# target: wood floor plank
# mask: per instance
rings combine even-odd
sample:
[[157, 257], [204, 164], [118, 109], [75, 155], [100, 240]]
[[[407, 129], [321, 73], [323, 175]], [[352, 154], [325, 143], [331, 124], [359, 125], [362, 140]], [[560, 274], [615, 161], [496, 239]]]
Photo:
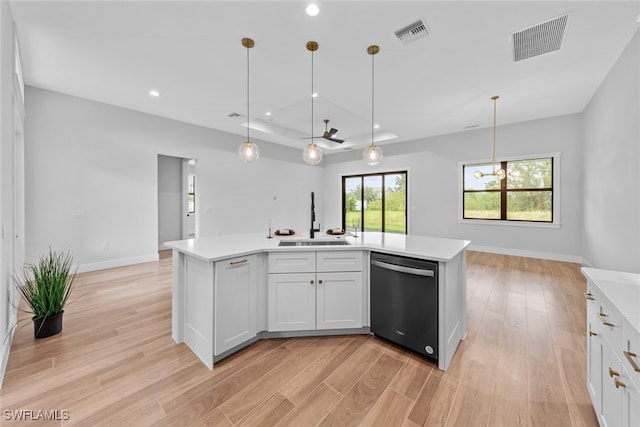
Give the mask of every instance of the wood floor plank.
[[[184, 344], [176, 344], [171, 337], [171, 257], [163, 257], [160, 261], [78, 274], [73, 300], [66, 310], [62, 334], [42, 340], [34, 340], [30, 316], [20, 312], [0, 396], [0, 410], [65, 409], [72, 418], [63, 425], [137, 425], [198, 426], [271, 425], [288, 426], [325, 425], [482, 426], [598, 426], [586, 389], [585, 281], [578, 264], [469, 251], [467, 255], [467, 332], [447, 372], [438, 371], [435, 361], [371, 335], [295, 338], [261, 340], [216, 363], [215, 370], [208, 370]], [[36, 421], [33, 426], [61, 426], [60, 421]], [[3, 419], [2, 426], [21, 426], [25, 423]]]
[[322, 382], [308, 395], [306, 399], [299, 404], [282, 420], [276, 425], [279, 427], [296, 427], [308, 425], [316, 426], [333, 408], [344, 396]]
[[246, 416], [233, 425], [244, 427], [267, 426], [271, 426], [275, 425], [285, 417], [296, 406], [279, 393], [276, 393], [262, 403]]
[[380, 426], [391, 427], [401, 427], [404, 423], [413, 403], [412, 400], [388, 387], [371, 409], [363, 421], [359, 425], [362, 427], [376, 427]]
[[365, 343], [368, 337], [362, 336], [353, 336], [351, 337], [344, 337], [333, 344], [327, 340], [323, 340], [323, 346], [331, 346], [330, 351], [326, 357], [318, 359], [317, 362], [310, 365], [281, 388], [280, 393], [293, 403], [298, 404], [304, 400], [310, 393], [330, 375], [347, 359]]
[[363, 419], [388, 386], [391, 381], [401, 368], [403, 363], [392, 356], [383, 353], [370, 367], [359, 380], [319, 425], [322, 426], [338, 426], [342, 427], [357, 426]]

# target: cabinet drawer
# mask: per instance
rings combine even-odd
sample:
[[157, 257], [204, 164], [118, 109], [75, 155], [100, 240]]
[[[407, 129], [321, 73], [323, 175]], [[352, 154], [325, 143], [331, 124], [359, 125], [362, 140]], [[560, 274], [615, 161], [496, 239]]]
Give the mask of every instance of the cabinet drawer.
[[273, 252], [269, 253], [269, 258], [268, 262], [269, 266], [269, 273], [288, 273], [311, 272], [316, 272], [316, 255], [315, 251], [292, 251], [290, 252]]
[[622, 343], [619, 357], [624, 367], [626, 367], [630, 377], [636, 385], [640, 387], [640, 333], [632, 327], [628, 321], [623, 320], [622, 331]]
[[362, 271], [363, 259], [363, 255], [362, 251], [356, 250], [355, 251], [348, 250], [344, 251], [317, 251], [317, 272], [330, 272], [353, 271]]
[[622, 318], [620, 314], [608, 301], [603, 298], [598, 298], [595, 302], [595, 310], [590, 310], [600, 322], [603, 337], [614, 349], [620, 347], [621, 340]]

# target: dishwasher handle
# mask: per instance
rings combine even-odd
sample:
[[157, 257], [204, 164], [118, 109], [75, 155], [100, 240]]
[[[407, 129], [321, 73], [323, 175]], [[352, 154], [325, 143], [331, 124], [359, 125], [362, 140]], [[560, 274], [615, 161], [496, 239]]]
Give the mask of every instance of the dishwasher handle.
[[403, 266], [396, 265], [383, 262], [376, 260], [371, 260], [371, 264], [376, 266], [382, 268], [398, 272], [429, 277], [434, 277], [435, 274], [433, 270], [420, 269]]

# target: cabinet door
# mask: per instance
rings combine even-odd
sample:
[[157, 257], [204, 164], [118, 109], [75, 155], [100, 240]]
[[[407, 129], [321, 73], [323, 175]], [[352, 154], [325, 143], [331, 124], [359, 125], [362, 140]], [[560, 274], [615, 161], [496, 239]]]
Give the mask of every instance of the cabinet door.
[[633, 382], [633, 374], [631, 374], [624, 366], [621, 373], [621, 380], [625, 385], [623, 392], [623, 403], [622, 426], [627, 427], [635, 427], [640, 426], [640, 390]]
[[253, 255], [245, 257], [215, 262], [215, 352], [216, 356], [255, 337], [257, 332], [256, 316], [257, 310], [257, 255]]
[[590, 312], [587, 318], [587, 380], [588, 390], [591, 396], [592, 402], [596, 413], [600, 414], [602, 409], [602, 376], [603, 372], [602, 359], [602, 348], [603, 338], [599, 328], [599, 320], [594, 317]]
[[607, 342], [603, 342], [602, 349], [603, 375], [602, 384], [602, 405], [601, 418], [603, 426], [610, 427], [620, 426], [622, 423], [622, 393], [625, 388], [616, 387], [616, 380], [620, 380], [619, 378], [621, 365], [613, 350]]
[[361, 328], [363, 323], [363, 285], [362, 272], [345, 272], [323, 273], [318, 272], [317, 275], [318, 282], [317, 287], [317, 329]]
[[316, 308], [315, 304], [316, 294], [315, 273], [291, 273], [287, 274], [269, 274], [268, 293], [268, 325], [269, 331], [284, 331], [313, 330], [316, 326]]

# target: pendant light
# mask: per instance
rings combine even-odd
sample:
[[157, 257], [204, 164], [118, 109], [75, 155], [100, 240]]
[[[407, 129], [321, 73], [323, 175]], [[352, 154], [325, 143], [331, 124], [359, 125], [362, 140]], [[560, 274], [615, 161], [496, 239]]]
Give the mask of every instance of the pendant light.
[[476, 179], [480, 179], [485, 176], [492, 176], [498, 178], [500, 181], [506, 177], [506, 173], [504, 169], [495, 170], [496, 160], [496, 103], [499, 96], [494, 96], [490, 98], [493, 100], [494, 106], [493, 136], [493, 149], [492, 166], [492, 170], [491, 174], [485, 174], [479, 170], [473, 173]]
[[242, 38], [242, 45], [246, 48], [247, 56], [247, 127], [247, 140], [241, 144], [238, 150], [238, 153], [242, 161], [246, 163], [252, 163], [258, 159], [260, 154], [258, 146], [252, 142], [249, 137], [250, 126], [249, 123], [250, 120], [249, 111], [249, 49], [253, 48], [255, 42], [250, 38]]
[[371, 145], [366, 148], [363, 153], [363, 158], [368, 165], [376, 165], [382, 160], [383, 156], [382, 149], [374, 144], [374, 127], [375, 129], [374, 117], [374, 57], [379, 51], [379, 46], [375, 45], [372, 45], [367, 48], [367, 52], [371, 55], [372, 63], [371, 93]]
[[322, 149], [314, 143], [314, 97], [313, 74], [313, 52], [319, 48], [318, 43], [314, 41], [309, 41], [306, 46], [311, 53], [311, 143], [303, 150], [303, 158], [306, 163], [310, 165], [315, 165], [321, 162], [323, 156]]

